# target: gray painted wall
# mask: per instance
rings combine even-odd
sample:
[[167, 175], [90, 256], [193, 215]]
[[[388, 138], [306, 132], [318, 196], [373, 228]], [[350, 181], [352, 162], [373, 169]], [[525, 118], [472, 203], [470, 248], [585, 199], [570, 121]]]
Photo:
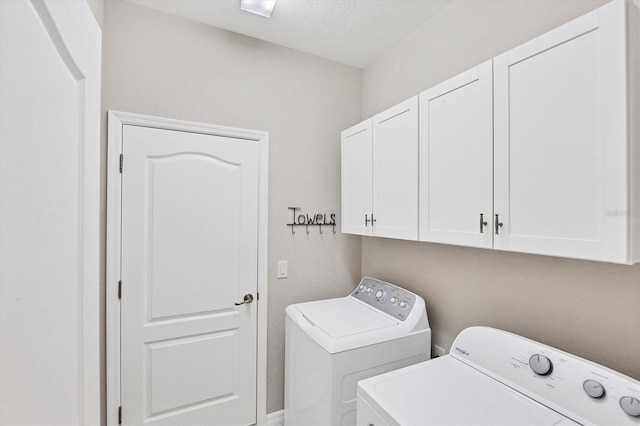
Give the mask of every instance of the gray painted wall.
[[[289, 206], [303, 207], [303, 213], [337, 213], [340, 221], [340, 131], [361, 118], [361, 70], [264, 42], [117, 0], [105, 1], [103, 36], [103, 115], [110, 109], [266, 131], [270, 132], [269, 193], [268, 397], [267, 412], [283, 409], [284, 341], [284, 310], [290, 303], [347, 295], [359, 279], [361, 258], [360, 238], [339, 233], [334, 236], [328, 229], [322, 236], [313, 228], [307, 236], [302, 228], [294, 237], [285, 225], [291, 221]], [[289, 260], [289, 279], [276, 279], [276, 260]], [[103, 159], [106, 159], [106, 128], [103, 123]], [[102, 164], [103, 178], [106, 165]]]
[[[640, 379], [640, 265], [627, 266], [441, 245], [364, 237], [362, 244], [362, 274], [378, 277], [407, 287], [425, 297], [433, 333], [434, 343], [448, 349], [456, 335], [467, 326], [488, 325], [514, 332], [576, 354]], [[464, 0], [454, 2], [443, 9], [432, 19], [363, 71], [363, 119], [394, 104], [591, 10], [606, 2], [597, 0], [559, 1]]]

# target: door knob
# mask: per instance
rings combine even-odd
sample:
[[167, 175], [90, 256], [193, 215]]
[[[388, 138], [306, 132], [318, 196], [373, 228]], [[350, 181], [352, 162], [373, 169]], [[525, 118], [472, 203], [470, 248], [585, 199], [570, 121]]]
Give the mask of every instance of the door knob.
[[246, 294], [243, 299], [243, 301], [239, 303], [235, 303], [236, 306], [247, 304], [251, 303], [253, 300], [254, 299], [252, 294]]

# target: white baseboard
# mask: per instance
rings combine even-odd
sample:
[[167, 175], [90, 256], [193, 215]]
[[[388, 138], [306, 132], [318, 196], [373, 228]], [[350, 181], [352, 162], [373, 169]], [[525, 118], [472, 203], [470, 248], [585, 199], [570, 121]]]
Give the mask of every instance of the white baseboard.
[[284, 410], [279, 411], [267, 414], [266, 419], [266, 426], [283, 426], [284, 424]]

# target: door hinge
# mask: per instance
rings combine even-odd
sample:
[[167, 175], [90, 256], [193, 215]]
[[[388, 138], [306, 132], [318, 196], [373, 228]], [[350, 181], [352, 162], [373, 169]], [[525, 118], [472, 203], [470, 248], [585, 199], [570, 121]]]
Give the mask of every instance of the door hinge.
[[118, 281], [118, 299], [121, 299], [122, 291], [122, 281]]
[[122, 408], [123, 407], [119, 406], [118, 411], [118, 424], [122, 424]]
[[120, 154], [119, 159], [119, 172], [122, 173], [123, 171], [123, 154]]

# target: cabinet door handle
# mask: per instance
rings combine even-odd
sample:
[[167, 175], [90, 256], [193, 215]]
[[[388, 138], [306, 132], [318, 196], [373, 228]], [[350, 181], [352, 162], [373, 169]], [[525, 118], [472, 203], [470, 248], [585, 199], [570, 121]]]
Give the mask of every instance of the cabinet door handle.
[[483, 215], [483, 213], [480, 213], [480, 233], [484, 233], [484, 227], [488, 225], [488, 222], [484, 220]]
[[368, 222], [369, 224], [370, 222], [372, 227], [375, 222], [376, 222], [376, 219], [374, 219], [374, 215], [372, 213], [371, 215], [371, 219], [368, 219], [368, 215], [366, 213], [365, 216], [365, 226], [368, 226]]
[[499, 221], [499, 214], [495, 214], [495, 235], [499, 235], [499, 228], [503, 226], [503, 223]]

